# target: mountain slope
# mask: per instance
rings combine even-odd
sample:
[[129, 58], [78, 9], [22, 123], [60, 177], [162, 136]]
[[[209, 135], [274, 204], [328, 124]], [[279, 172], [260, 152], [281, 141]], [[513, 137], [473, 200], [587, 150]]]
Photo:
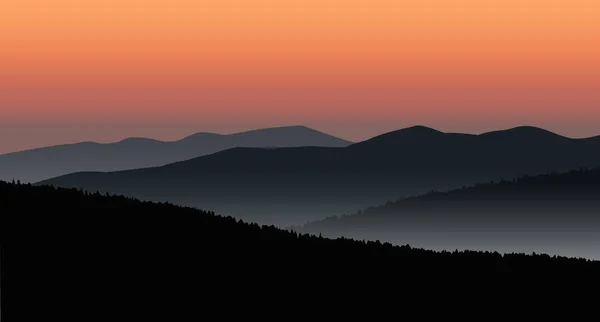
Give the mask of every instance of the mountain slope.
[[253, 221], [281, 225], [296, 225], [337, 214], [343, 214], [408, 195], [422, 194], [433, 189], [446, 190], [461, 186], [527, 174], [533, 175], [554, 171], [566, 171], [582, 167], [600, 167], [600, 139], [557, 139], [553, 136], [537, 135], [546, 132], [540, 129], [527, 130], [522, 133], [517, 129], [482, 135], [449, 134], [421, 127], [414, 127], [387, 134], [343, 148], [308, 147], [268, 149], [250, 148], [236, 148], [206, 156], [155, 168], [106, 173], [77, 173], [48, 180], [43, 183], [130, 195], [147, 200], [168, 201], [212, 210]]
[[443, 249], [461, 249], [465, 248], [490, 249], [501, 251], [518, 251], [522, 249], [530, 249], [541, 252], [600, 259], [600, 168], [520, 178], [516, 180], [477, 185], [447, 192], [432, 192], [422, 196], [406, 198], [377, 207], [371, 207], [355, 215], [327, 218], [296, 229], [303, 232], [322, 233], [328, 236], [348, 236], [356, 238], [380, 239], [392, 242], [402, 241], [428, 248]]
[[[204, 211], [164, 204], [145, 203], [122, 197], [86, 194], [73, 190], [0, 183], [0, 209], [3, 232], [1, 237], [2, 275], [2, 298], [16, 299], [37, 309], [20, 311], [21, 321], [42, 320], [49, 315], [60, 317], [60, 321], [81, 321], [100, 317], [109, 321], [115, 316], [138, 320], [186, 321], [191, 319], [201, 320], [206, 317], [206, 304], [222, 309], [217, 303], [229, 298], [233, 290], [281, 290], [282, 282], [297, 279], [330, 282], [333, 272], [345, 272], [334, 280], [348, 282], [348, 276], [360, 285], [375, 282], [388, 288], [391, 283], [406, 286], [408, 276], [437, 276], [444, 274], [478, 276], [483, 273], [510, 272], [538, 274], [592, 274], [600, 272], [600, 262], [539, 254], [502, 254], [495, 252], [437, 252], [372, 241], [359, 241], [343, 238], [334, 240], [284, 231], [277, 228], [239, 222], [232, 218], [220, 217]], [[3, 318], [15, 312], [3, 306]], [[215, 303], [206, 300], [215, 297]]]
[[[497, 253], [481, 252], [442, 253], [373, 242], [356, 241], [346, 238], [334, 240], [282, 230], [271, 226], [262, 226], [242, 222], [230, 217], [218, 216], [211, 212], [167, 204], [143, 202], [127, 197], [85, 193], [77, 190], [19, 184], [11, 184], [0, 181], [0, 209], [4, 220], [18, 240], [28, 241], [19, 246], [35, 245], [33, 253], [23, 252], [30, 260], [41, 251], [49, 250], [44, 256], [52, 259], [53, 265], [31, 265], [47, 269], [65, 269], [74, 263], [78, 268], [102, 271], [116, 262], [121, 269], [132, 270], [128, 265], [143, 267], [148, 260], [152, 263], [142, 271], [166, 269], [173, 273], [200, 274], [202, 267], [218, 264], [205, 265], [207, 258], [221, 257], [244, 262], [250, 257], [256, 260], [291, 258], [298, 260], [312, 260], [333, 257], [365, 258], [379, 256], [390, 258], [388, 263], [399, 264], [398, 269], [442, 271], [454, 270], [487, 271], [533, 270], [541, 266], [547, 269], [570, 268], [588, 269], [597, 268], [599, 263], [589, 261], [546, 256], [517, 254], [501, 255]], [[86, 265], [86, 261], [92, 261], [95, 265]], [[203, 257], [195, 259], [193, 255]], [[78, 280], [72, 276], [69, 280]]]
[[236, 147], [285, 147], [308, 146], [327, 146], [336, 147], [349, 145], [349, 142], [303, 126], [262, 129], [227, 135], [208, 133], [199, 133], [174, 142], [165, 142], [143, 138], [129, 138], [116, 143], [102, 144], [88, 142], [56, 146], [0, 155], [0, 179], [9, 180], [16, 179], [26, 182], [35, 182], [57, 176], [80, 171], [114, 171], [159, 166], [217, 152]]

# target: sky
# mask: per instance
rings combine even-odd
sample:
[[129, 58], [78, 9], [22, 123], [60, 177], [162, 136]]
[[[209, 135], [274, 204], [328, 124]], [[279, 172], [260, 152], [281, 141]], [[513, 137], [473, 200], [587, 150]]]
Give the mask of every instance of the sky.
[[384, 132], [418, 124], [452, 132], [478, 133], [522, 125], [536, 125], [570, 137], [600, 136], [600, 2], [592, 0], [290, 0], [12, 0], [0, 2], [0, 154], [47, 145], [84, 141], [110, 142], [134, 135], [172, 140], [197, 132], [229, 133], [270, 126], [306, 125], [356, 142]]

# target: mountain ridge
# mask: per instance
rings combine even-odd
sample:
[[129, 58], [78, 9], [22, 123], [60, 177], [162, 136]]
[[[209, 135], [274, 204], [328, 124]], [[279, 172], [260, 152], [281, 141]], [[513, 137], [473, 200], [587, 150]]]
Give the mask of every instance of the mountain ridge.
[[[513, 132], [503, 132], [493, 136], [448, 134], [421, 128], [413, 128], [384, 137], [385, 141], [371, 140], [344, 147], [235, 148], [158, 167], [106, 173], [71, 174], [46, 180], [39, 183], [118, 193], [155, 201], [166, 201], [220, 211], [249, 220], [284, 225], [313, 220], [335, 214], [345, 213], [411, 194], [421, 194], [431, 190], [448, 190], [459, 186], [529, 174], [533, 175], [554, 171], [567, 171], [574, 168], [600, 166], [600, 141], [595, 139], [557, 140], [534, 134], [531, 139], [515, 137]], [[399, 133], [409, 133], [397, 148], [391, 148], [388, 139]], [[425, 135], [426, 140], [420, 140], [419, 135]]]
[[58, 176], [81, 171], [116, 171], [160, 166], [209, 154], [240, 146], [262, 147], [309, 146], [348, 146], [351, 142], [302, 126], [292, 126], [261, 129], [229, 134], [220, 134], [200, 132], [176, 141], [162, 141], [149, 138], [127, 138], [117, 142], [109, 143], [83, 142], [46, 147], [0, 155], [0, 179], [9, 180], [16, 179], [26, 182], [35, 182]]
[[513, 251], [519, 247], [530, 248], [538, 247], [537, 251], [561, 253], [600, 259], [600, 204], [600, 167], [532, 176], [524, 176], [510, 180], [482, 183], [446, 191], [432, 191], [423, 195], [411, 196], [364, 209], [349, 215], [331, 217], [291, 228], [296, 231], [333, 237], [340, 235], [359, 239], [374, 238], [392, 243], [401, 240], [423, 247], [429, 246], [448, 249], [459, 249], [466, 245], [478, 245], [483, 248]]
[[596, 136], [580, 138], [573, 138], [561, 135], [556, 133], [539, 127], [526, 125], [513, 127], [505, 129], [489, 131], [478, 134], [455, 132], [443, 132], [433, 128], [421, 125], [412, 126], [393, 131], [387, 132], [366, 140], [352, 144], [358, 146], [379, 141], [390, 142], [401, 139], [421, 139], [425, 138], [432, 139], [439, 139], [445, 137], [480, 138], [484, 138], [500, 136], [519, 135], [535, 136], [538, 138], [559, 138], [576, 141], [600, 138], [600, 135]]
[[[43, 278], [50, 275], [24, 274], [29, 283], [34, 278], [55, 284], [64, 284], [65, 280], [77, 284], [82, 282], [81, 276], [74, 277], [73, 273], [92, 278], [90, 284], [111, 271], [126, 283], [141, 272], [145, 275], [138, 281], [148, 287], [147, 278], [165, 275], [165, 270], [175, 274], [164, 279], [170, 279], [185, 272], [185, 285], [207, 266], [205, 261], [210, 258], [227, 265], [237, 259], [241, 265], [248, 260], [259, 259], [258, 264], [267, 268], [280, 269], [267, 260], [286, 258], [323, 261], [328, 259], [384, 257], [390, 258], [385, 264], [401, 264], [388, 271], [394, 278], [403, 279], [397, 273], [397, 269], [441, 271], [454, 270], [461, 272], [468, 270], [476, 272], [521, 269], [536, 271], [541, 268], [561, 270], [565, 264], [597, 270], [600, 262], [582, 258], [551, 256], [544, 254], [532, 254], [530, 250], [516, 254], [501, 254], [493, 251], [437, 252], [419, 249], [403, 243], [397, 246], [377, 241], [361, 241], [348, 238], [331, 239], [249, 223], [207, 211], [162, 203], [149, 203], [122, 196], [83, 192], [78, 190], [0, 182], [0, 209], [18, 238], [29, 242], [13, 243], [22, 256], [18, 262], [22, 268], [52, 270], [64, 278]], [[105, 268], [116, 264], [126, 270], [131, 264], [137, 268], [134, 275], [124, 274], [120, 271]], [[53, 265], [39, 265], [41, 259], [50, 259]], [[201, 253], [201, 257], [189, 256], [190, 253]], [[86, 216], [81, 215], [81, 209], [86, 209]], [[90, 288], [90, 293], [96, 293], [96, 288]], [[81, 265], [92, 261], [95, 265]], [[145, 260], [139, 263], [141, 254]], [[530, 259], [523, 263], [520, 259]], [[90, 270], [98, 273], [89, 274]]]
[[319, 131], [303, 125], [293, 125], [289, 126], [286, 126], [263, 128], [231, 133], [199, 132], [185, 136], [176, 140], [161, 140], [148, 137], [128, 137], [112, 142], [85, 141], [51, 145], [4, 153], [0, 153], [0, 156], [15, 154], [32, 151], [57, 147], [91, 144], [98, 145], [113, 145], [125, 142], [138, 140], [143, 141], [151, 141], [159, 143], [176, 143], [197, 137], [201, 137], [205, 136], [210, 137], [220, 137], [237, 136], [245, 134], [270, 130], [302, 129], [310, 130], [313, 132], [324, 134], [329, 137], [343, 141], [352, 144], [353, 142]]

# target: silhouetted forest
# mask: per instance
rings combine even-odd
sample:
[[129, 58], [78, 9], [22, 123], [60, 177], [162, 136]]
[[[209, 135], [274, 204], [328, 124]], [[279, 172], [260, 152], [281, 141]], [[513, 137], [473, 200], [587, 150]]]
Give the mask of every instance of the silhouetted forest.
[[582, 169], [574, 171], [533, 176], [525, 176], [511, 180], [504, 180], [457, 189], [446, 192], [433, 192], [420, 196], [404, 198], [376, 207], [371, 207], [352, 215], [331, 217], [294, 229], [306, 233], [321, 233], [329, 237], [344, 236], [363, 239], [377, 239], [396, 243], [400, 241], [427, 248], [472, 249], [493, 249], [509, 252], [532, 250], [570, 256], [580, 256], [600, 259], [600, 169]]
[[600, 263], [585, 260], [543, 255], [510, 254], [506, 255], [488, 252], [437, 252], [371, 241], [358, 241], [345, 238], [333, 239], [287, 231], [271, 226], [261, 226], [217, 215], [210, 212], [163, 203], [142, 202], [128, 197], [87, 193], [73, 189], [54, 188], [49, 186], [35, 186], [0, 182], [0, 210], [9, 230], [16, 239], [35, 250], [25, 261], [37, 263], [36, 267], [42, 271], [51, 266], [53, 271], [74, 264], [78, 267], [98, 272], [110, 266], [113, 273], [120, 270], [129, 271], [147, 265], [143, 271], [162, 273], [177, 272], [184, 276], [197, 277], [208, 262], [214, 263], [215, 258], [245, 262], [250, 259], [253, 265], [260, 266], [274, 259], [290, 259], [313, 262], [317, 259], [346, 258], [352, 259], [385, 257], [386, 263], [395, 265], [393, 270], [462, 271], [529, 271], [596, 270], [600, 268]]
[[[0, 181], [0, 204], [1, 224], [3, 317], [7, 320], [41, 320], [36, 316], [82, 321], [92, 317], [110, 321], [116, 317], [132, 321], [161, 319], [165, 321], [202, 319], [215, 304], [240, 313], [236, 306], [230, 307], [232, 296], [241, 301], [239, 292], [244, 290], [243, 302], [254, 303], [261, 301], [264, 291], [277, 298], [281, 294], [277, 289], [286, 289], [286, 293], [304, 294], [310, 290], [302, 287], [301, 280], [308, 279], [329, 284], [333, 279], [353, 286], [360, 281], [372, 283], [375, 277], [380, 287], [389, 287], [391, 281], [405, 285], [419, 281], [412, 274], [464, 273], [527, 272], [536, 274], [600, 272], [600, 262], [538, 254], [529, 255], [466, 251], [462, 252], [437, 252], [371, 241], [358, 241], [344, 238], [330, 239], [241, 222], [230, 217], [218, 216], [210, 212], [167, 204], [143, 202], [124, 197], [85, 193], [78, 190], [4, 183]], [[11, 303], [28, 306], [15, 312]]]
[[536, 205], [546, 211], [550, 211], [560, 203], [578, 203], [580, 207], [570, 208], [570, 212], [577, 212], [582, 210], [600, 210], [600, 168], [590, 169], [583, 168], [562, 173], [549, 173], [541, 175], [531, 176], [526, 175], [509, 180], [502, 179], [496, 182], [482, 183], [447, 191], [434, 191], [421, 195], [402, 198], [395, 201], [388, 201], [385, 205], [370, 207], [353, 215], [336, 216], [317, 221], [311, 224], [322, 223], [350, 219], [359, 216], [372, 216], [394, 213], [401, 216], [403, 211], [409, 212], [418, 209], [430, 212], [434, 210], [459, 211], [470, 211], [472, 207], [479, 212], [487, 208], [513, 208], [527, 203]]

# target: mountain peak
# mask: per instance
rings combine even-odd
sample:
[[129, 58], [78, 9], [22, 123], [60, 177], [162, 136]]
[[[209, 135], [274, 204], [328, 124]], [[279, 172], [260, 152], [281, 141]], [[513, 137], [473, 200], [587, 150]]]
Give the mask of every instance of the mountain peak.
[[421, 125], [413, 126], [394, 131], [383, 134], [377, 137], [393, 136], [396, 137], [400, 136], [415, 135], [423, 136], [423, 135], [427, 136], [432, 135], [443, 135], [444, 133], [435, 129]]
[[410, 132], [421, 134], [443, 134], [443, 132], [437, 130], [432, 128], [421, 125], [416, 125], [414, 126], [399, 130], [399, 131]]
[[228, 135], [244, 135], [252, 133], [258, 133], [281, 132], [320, 132], [306, 126], [300, 125], [291, 125], [293, 126], [289, 126], [273, 127], [267, 128], [257, 129], [241, 132], [230, 134]]
[[530, 126], [520, 126], [504, 130], [489, 132], [480, 135], [486, 137], [511, 137], [530, 140], [537, 140], [545, 138], [562, 139], [569, 139], [565, 137], [544, 129], [538, 127]]
[[150, 138], [136, 137], [128, 137], [130, 138], [126, 138], [116, 143], [125, 144], [131, 144], [150, 143], [160, 143], [161, 141], [154, 139]]
[[191, 140], [201, 138], [211, 138], [220, 136], [222, 135], [218, 134], [207, 132], [200, 132], [193, 134], [186, 137], [178, 141], [184, 141]]
[[417, 125], [379, 135], [369, 140], [353, 145], [355, 146], [378, 145], [401, 145], [420, 144], [427, 143], [428, 141], [443, 137], [446, 133], [421, 125]]

